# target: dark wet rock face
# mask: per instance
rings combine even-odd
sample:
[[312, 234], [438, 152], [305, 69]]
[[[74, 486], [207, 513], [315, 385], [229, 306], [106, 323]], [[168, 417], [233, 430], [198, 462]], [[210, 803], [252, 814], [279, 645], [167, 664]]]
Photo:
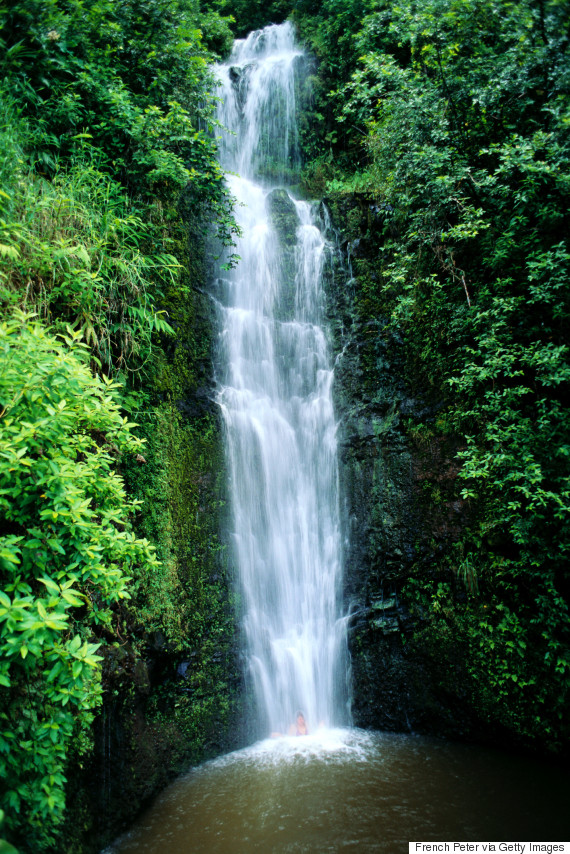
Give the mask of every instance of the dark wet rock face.
[[332, 224], [330, 236], [341, 247], [328, 272], [328, 311], [332, 326], [336, 358], [334, 395], [339, 431], [342, 506], [345, 531], [345, 594], [351, 610], [350, 637], [353, 683], [352, 713], [355, 725], [399, 731], [416, 731], [460, 737], [478, 735], [480, 727], [464, 696], [465, 661], [460, 647], [455, 651], [456, 689], [453, 694], [446, 693], [438, 666], [415, 639], [424, 624], [421, 612], [410, 593], [410, 583], [422, 582], [437, 588], [436, 558], [453, 550], [464, 526], [465, 508], [456, 496], [456, 448], [444, 440], [422, 443], [414, 440], [414, 427], [433, 424], [442, 402], [411, 388], [407, 379], [405, 342], [371, 301], [377, 294], [375, 263], [381, 238], [375, 229], [379, 214], [357, 197], [331, 206]]
[[290, 196], [284, 188], [276, 188], [269, 193], [267, 197], [266, 202], [271, 221], [274, 228], [277, 233], [281, 245], [289, 248], [295, 246], [297, 242], [296, 232], [300, 222], [296, 207]]
[[275, 188], [266, 196], [266, 205], [270, 222], [276, 234], [279, 246], [278, 265], [282, 272], [282, 285], [280, 291], [279, 302], [275, 309], [275, 315], [277, 319], [285, 321], [294, 318], [296, 287], [296, 267], [295, 248], [297, 244], [297, 230], [300, 224], [299, 216], [295, 204], [288, 193], [284, 188]]

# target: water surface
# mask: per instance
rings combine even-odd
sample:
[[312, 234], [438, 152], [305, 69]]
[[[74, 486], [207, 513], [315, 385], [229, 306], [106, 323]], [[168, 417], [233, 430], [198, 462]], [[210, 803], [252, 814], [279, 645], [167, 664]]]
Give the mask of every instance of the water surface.
[[408, 735], [372, 734], [353, 729], [325, 731], [305, 738], [290, 737], [264, 741], [196, 768], [172, 785], [156, 802], [131, 833], [112, 849], [112, 854], [246, 854], [253, 852], [356, 852], [386, 854], [406, 853], [408, 841], [473, 840], [561, 840], [569, 837], [570, 776], [560, 768], [498, 751]]

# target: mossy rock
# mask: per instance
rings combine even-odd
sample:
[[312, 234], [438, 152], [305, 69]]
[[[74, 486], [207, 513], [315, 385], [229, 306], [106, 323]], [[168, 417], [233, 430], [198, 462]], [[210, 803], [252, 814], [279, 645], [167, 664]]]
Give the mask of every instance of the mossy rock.
[[297, 232], [300, 222], [296, 207], [286, 190], [282, 188], [276, 188], [268, 194], [266, 202], [272, 224], [276, 231], [280, 242], [285, 247], [290, 248], [294, 247], [297, 241]]

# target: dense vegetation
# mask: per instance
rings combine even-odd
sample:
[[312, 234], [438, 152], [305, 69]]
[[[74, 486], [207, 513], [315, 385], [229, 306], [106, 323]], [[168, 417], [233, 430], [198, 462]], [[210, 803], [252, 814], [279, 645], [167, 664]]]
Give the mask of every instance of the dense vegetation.
[[570, 672], [569, 631], [570, 418], [568, 414], [570, 259], [568, 240], [570, 196], [570, 52], [566, 2], [503, 2], [499, 0], [435, 0], [393, 3], [382, 0], [330, 0], [319, 5], [303, 0], [295, 8], [300, 27], [320, 59], [313, 120], [305, 129], [308, 187], [348, 211], [344, 232], [367, 243], [365, 251], [355, 251], [356, 293], [354, 308], [361, 333], [362, 385], [376, 384], [390, 333], [403, 338], [408, 389], [429, 404], [430, 417], [410, 416], [402, 426], [412, 446], [445, 445], [457, 452], [458, 474], [451, 494], [442, 495], [436, 477], [426, 498], [430, 509], [460, 498], [469, 519], [451, 551], [431, 555], [407, 568], [404, 596], [425, 626], [415, 640], [439, 662], [448, 661], [448, 687], [453, 695], [457, 653], [461, 648], [470, 702], [483, 719], [557, 750], [568, 742], [567, 702]]
[[[201, 245], [213, 222], [222, 243], [232, 241], [232, 209], [215, 156], [211, 63], [213, 51], [224, 51], [232, 41], [227, 21], [192, 2], [25, 2], [0, 5], [0, 301], [2, 305], [0, 392], [0, 653], [0, 799], [6, 815], [6, 832], [21, 850], [39, 852], [53, 848], [57, 834], [66, 833], [66, 851], [78, 843], [72, 835], [90, 834], [90, 817], [78, 812], [79, 830], [61, 825], [69, 810], [70, 780], [89, 765], [94, 740], [93, 719], [100, 704], [112, 702], [117, 726], [129, 737], [128, 721], [143, 710], [156, 758], [139, 781], [122, 773], [121, 794], [134, 808], [183, 763], [202, 756], [212, 738], [222, 740], [232, 701], [228, 686], [233, 623], [217, 519], [223, 491], [217, 423], [210, 410], [198, 408], [183, 418], [182, 404], [206, 380], [210, 338], [203, 300], [193, 288], [202, 284]], [[155, 687], [146, 667], [153, 654], [160, 659], [160, 679]], [[179, 661], [192, 661], [183, 680], [175, 676]]]
[[[135, 807], [184, 762], [219, 748], [234, 705], [233, 621], [220, 528], [223, 505], [223, 476], [217, 419], [206, 399], [212, 334], [208, 302], [199, 292], [204, 278], [203, 242], [213, 225], [222, 244], [232, 242], [232, 208], [217, 164], [209, 61], [229, 49], [232, 35], [292, 15], [318, 62], [312, 82], [312, 104], [301, 123], [307, 193], [327, 198], [346, 237], [362, 247], [354, 253], [350, 316], [358, 340], [359, 379], [363, 398], [375, 398], [386, 359], [402, 360], [408, 392], [426, 403], [397, 422], [416, 458], [435, 445], [453, 464], [452, 484], [426, 480], [423, 497], [430, 521], [460, 501], [464, 522], [449, 549], [416, 549], [397, 579], [417, 626], [405, 643], [427, 655], [452, 697], [456, 680], [481, 719], [518, 739], [558, 752], [568, 745], [570, 505], [569, 351], [570, 65], [566, 0], [298, 0], [267, 3], [226, 0], [209, 8], [191, 0], [12, 0], [0, 4], [0, 553], [0, 805], [6, 813], [5, 834], [24, 851], [50, 851], [63, 837], [68, 851], [85, 850], [64, 823], [74, 780], [93, 754], [93, 718], [102, 702], [127, 712], [144, 705], [147, 740], [160, 758], [141, 779], [121, 780], [123, 797]], [[145, 662], [153, 657], [159, 674], [153, 679]]]

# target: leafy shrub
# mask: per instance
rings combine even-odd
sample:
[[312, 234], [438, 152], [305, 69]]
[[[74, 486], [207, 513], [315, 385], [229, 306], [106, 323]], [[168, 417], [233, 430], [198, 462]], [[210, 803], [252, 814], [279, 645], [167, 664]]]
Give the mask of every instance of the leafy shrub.
[[153, 352], [153, 333], [171, 334], [172, 330], [157, 306], [164, 289], [178, 282], [180, 265], [172, 254], [160, 250], [157, 228], [130, 205], [124, 190], [88, 157], [67, 170], [59, 169], [51, 181], [35, 174], [26, 164], [21, 142], [26, 137], [7, 109], [0, 135], [13, 168], [3, 171], [0, 195], [0, 300], [6, 306], [17, 304], [29, 311], [34, 311], [45, 321], [80, 330], [100, 368], [109, 373], [139, 370]]
[[77, 332], [55, 338], [29, 316], [18, 312], [0, 325], [0, 562], [3, 590], [0, 594], [0, 684], [3, 690], [0, 711], [0, 769], [2, 801], [10, 817], [12, 833], [25, 832], [26, 842], [40, 852], [50, 846], [54, 827], [61, 820], [65, 805], [65, 762], [71, 739], [85, 737], [101, 696], [99, 644], [92, 642], [111, 621], [113, 604], [126, 597], [129, 578], [135, 564], [157, 565], [152, 546], [129, 531], [129, 516], [135, 504], [128, 501], [115, 465], [122, 454], [137, 454], [142, 443], [131, 434], [132, 426], [120, 415], [116, 383], [93, 377], [88, 366], [88, 351]]

